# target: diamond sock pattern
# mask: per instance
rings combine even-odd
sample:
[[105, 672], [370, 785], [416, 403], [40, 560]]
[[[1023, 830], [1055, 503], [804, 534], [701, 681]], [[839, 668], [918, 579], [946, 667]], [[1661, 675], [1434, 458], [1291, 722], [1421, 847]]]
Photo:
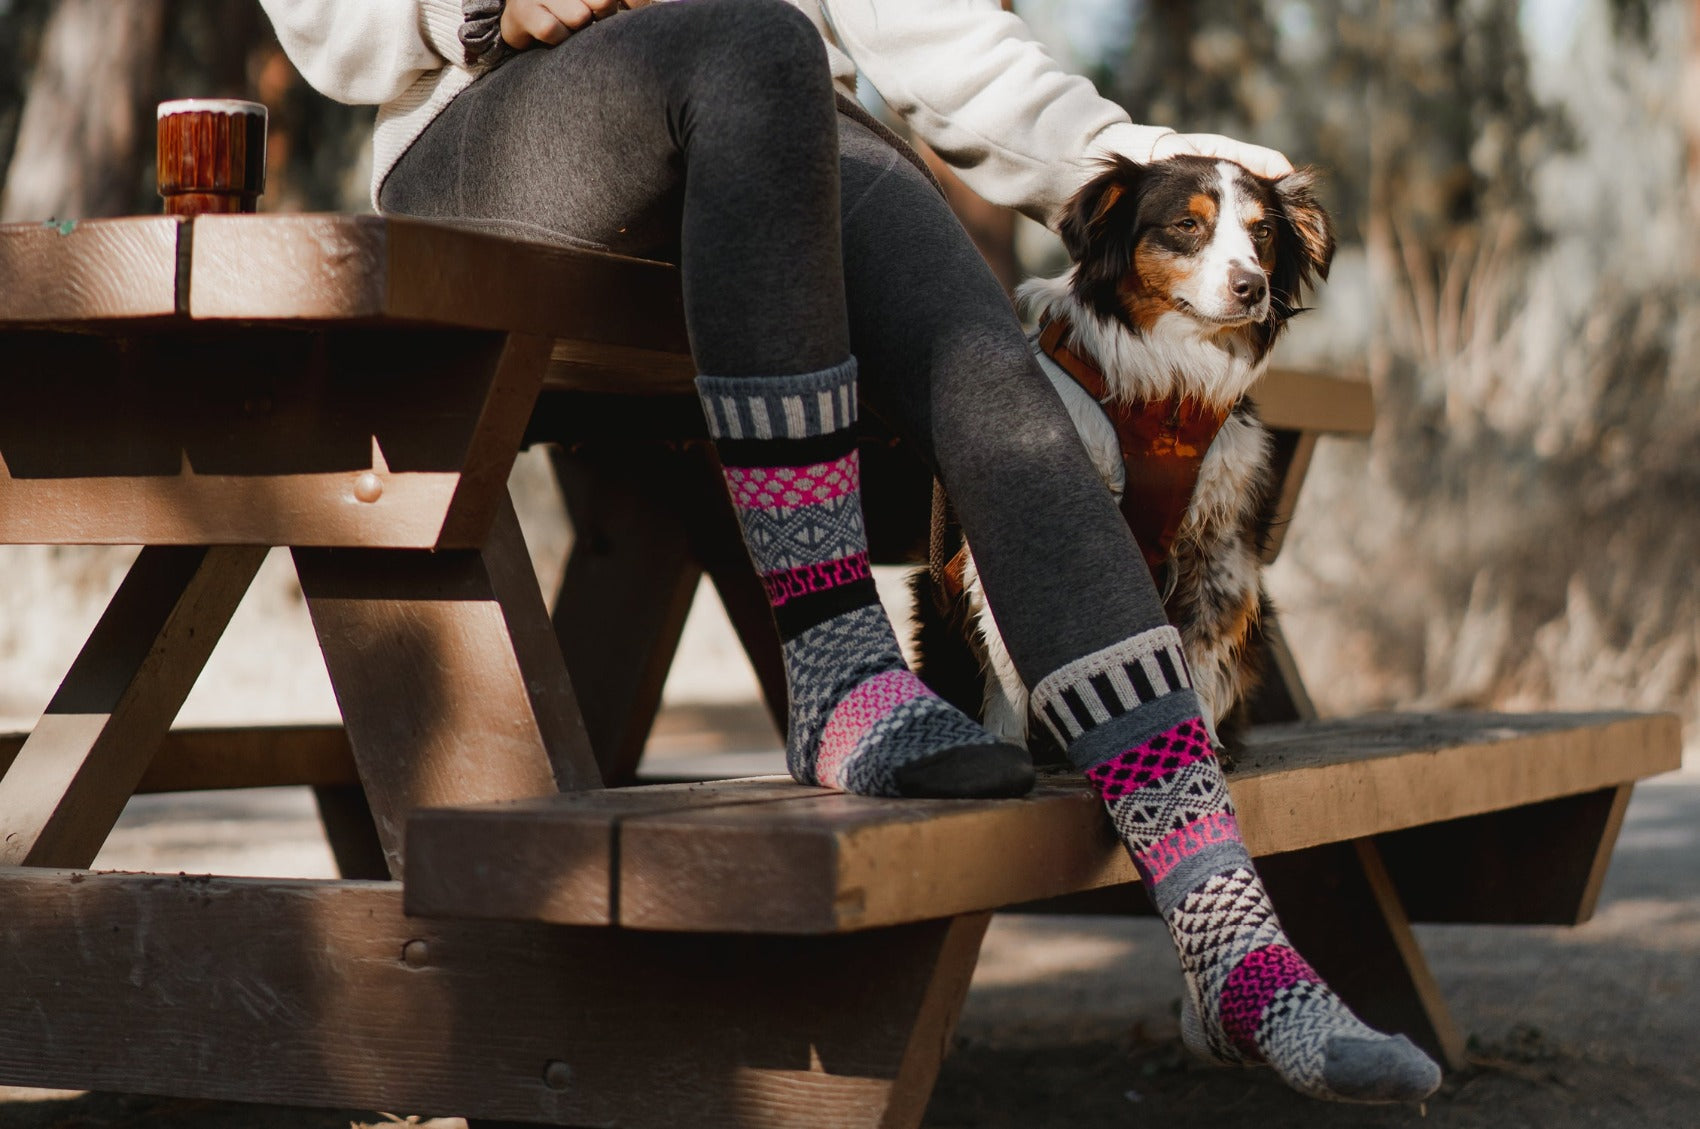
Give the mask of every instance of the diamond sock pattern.
[[[1166, 679], [1173, 692], [1135, 703], [1113, 702], [1103, 687], [1103, 672], [1157, 666], [1151, 655], [1165, 654], [1167, 667], [1182, 661], [1165, 627], [1069, 665], [1034, 688], [1035, 711], [1064, 723], [1053, 727], [1073, 735], [1069, 755], [1098, 791], [1176, 946], [1188, 991], [1182, 1022], [1183, 1038], [1196, 1053], [1228, 1064], [1267, 1062], [1295, 1089], [1315, 1097], [1347, 1101], [1415, 1101], [1431, 1094], [1441, 1081], [1438, 1067], [1403, 1036], [1385, 1036], [1360, 1022], [1289, 943], [1239, 834], [1235, 813], [1206, 728], [1197, 710], [1185, 669]], [[1064, 677], [1072, 672], [1100, 683], [1096, 690]]]
[[869, 795], [903, 795], [902, 769], [957, 750], [1000, 744], [984, 729], [937, 697], [907, 668], [869, 572], [853, 426], [856, 406], [854, 361], [803, 377], [748, 378], [698, 377], [698, 388], [750, 554], [764, 584], [779, 628], [790, 696], [787, 761], [794, 779]]

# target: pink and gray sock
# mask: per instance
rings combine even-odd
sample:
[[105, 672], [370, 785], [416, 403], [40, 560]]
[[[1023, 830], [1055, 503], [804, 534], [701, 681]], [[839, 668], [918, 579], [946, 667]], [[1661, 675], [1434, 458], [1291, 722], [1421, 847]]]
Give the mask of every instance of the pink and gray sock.
[[800, 376], [737, 378], [699, 376], [697, 386], [749, 552], [763, 580], [781, 637], [790, 695], [787, 761], [794, 779], [872, 796], [1004, 796], [1025, 794], [1034, 779], [1028, 752], [1003, 743], [928, 690], [906, 666], [870, 573], [854, 433], [857, 407], [854, 360], [830, 369]]
[[1236, 817], [1185, 663], [1178, 632], [1165, 625], [1066, 665], [1040, 681], [1033, 691], [1034, 709], [1098, 791], [1179, 953], [1189, 995], [1183, 1007], [1182, 1037], [1196, 1054], [1230, 1064], [1267, 1062], [1295, 1089], [1315, 1097], [1342, 1101], [1387, 1102], [1420, 1100], [1435, 1091], [1442, 1077], [1437, 1065], [1403, 1036], [1388, 1036], [1363, 1025], [1288, 942], [1239, 834]]

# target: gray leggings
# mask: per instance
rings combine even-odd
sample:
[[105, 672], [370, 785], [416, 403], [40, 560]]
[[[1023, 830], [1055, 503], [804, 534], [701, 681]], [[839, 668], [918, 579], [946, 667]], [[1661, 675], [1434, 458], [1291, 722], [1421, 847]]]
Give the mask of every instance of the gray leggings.
[[465, 91], [416, 141], [385, 181], [379, 202], [385, 211], [472, 221], [511, 233], [679, 262], [692, 350], [700, 371], [728, 377], [813, 372], [857, 356], [862, 401], [928, 461], [949, 491], [1010, 653], [1028, 686], [1068, 662], [1164, 622], [1161, 602], [1129, 530], [1090, 464], [1058, 397], [1034, 361], [1006, 296], [936, 189], [914, 165], [865, 125], [837, 113], [823, 45], [810, 21], [782, 0], [690, 0], [646, 7], [596, 23], [553, 49], [522, 52]]

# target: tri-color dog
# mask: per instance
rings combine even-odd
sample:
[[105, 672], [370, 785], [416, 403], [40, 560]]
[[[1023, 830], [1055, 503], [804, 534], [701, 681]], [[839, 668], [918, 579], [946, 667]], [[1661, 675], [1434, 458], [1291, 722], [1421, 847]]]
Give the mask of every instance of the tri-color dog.
[[[1033, 340], [1036, 355], [1064, 401], [1099, 472], [1120, 503], [1184, 642], [1192, 678], [1210, 720], [1220, 728], [1257, 683], [1258, 626], [1265, 607], [1259, 556], [1268, 521], [1271, 442], [1249, 395], [1266, 368], [1271, 347], [1315, 277], [1326, 277], [1335, 246], [1331, 223], [1316, 201], [1308, 171], [1265, 180], [1228, 161], [1183, 156], [1146, 165], [1113, 158], [1071, 200], [1059, 229], [1074, 264], [1063, 276], [1022, 284], [1017, 299], [1040, 323]], [[981, 719], [994, 734], [1022, 741], [1028, 734], [1028, 698], [982, 597], [969, 545], [948, 566], [939, 562], [917, 582], [924, 676], [978, 668], [983, 682]], [[977, 665], [940, 653], [964, 642], [975, 650]], [[971, 695], [956, 685], [940, 690], [961, 704]]]

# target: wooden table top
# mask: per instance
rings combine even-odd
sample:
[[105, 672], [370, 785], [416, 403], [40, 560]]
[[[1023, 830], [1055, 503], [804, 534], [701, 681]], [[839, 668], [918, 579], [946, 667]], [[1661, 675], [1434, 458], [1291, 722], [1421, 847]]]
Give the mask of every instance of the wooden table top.
[[[515, 239], [467, 227], [402, 217], [311, 214], [303, 215], [207, 215], [190, 220], [165, 216], [0, 225], [0, 331], [39, 327], [111, 334], [200, 323], [266, 323], [304, 328], [350, 325], [429, 325], [544, 335], [555, 339], [548, 388], [618, 394], [689, 394], [692, 374], [677, 270], [669, 264]], [[1367, 383], [1314, 372], [1273, 369], [1256, 393], [1262, 418], [1272, 428], [1367, 435], [1373, 421], [1373, 400]]]

